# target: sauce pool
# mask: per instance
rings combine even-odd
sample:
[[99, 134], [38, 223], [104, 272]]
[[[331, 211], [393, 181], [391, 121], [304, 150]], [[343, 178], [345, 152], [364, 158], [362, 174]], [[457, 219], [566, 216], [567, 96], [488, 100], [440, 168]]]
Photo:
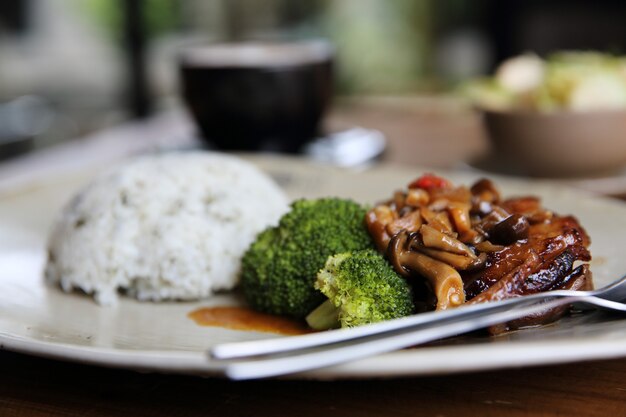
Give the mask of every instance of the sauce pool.
[[258, 312], [249, 308], [228, 306], [220, 307], [206, 307], [195, 310], [188, 314], [188, 317], [195, 321], [197, 325], [228, 328], [233, 330], [265, 332], [286, 335], [297, 335], [313, 332], [303, 324], [297, 321], [283, 317]]

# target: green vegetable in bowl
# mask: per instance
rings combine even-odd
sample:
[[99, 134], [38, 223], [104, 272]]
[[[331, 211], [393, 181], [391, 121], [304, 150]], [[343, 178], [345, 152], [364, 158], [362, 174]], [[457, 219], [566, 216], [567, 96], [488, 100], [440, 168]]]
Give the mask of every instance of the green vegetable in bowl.
[[323, 267], [328, 257], [343, 252], [373, 248], [374, 244], [364, 224], [366, 209], [353, 201], [336, 198], [325, 198], [316, 200], [300, 200], [293, 203], [291, 211], [284, 215], [276, 227], [269, 228], [262, 232], [244, 255], [242, 262], [241, 286], [246, 300], [254, 309], [268, 313], [303, 318], [312, 310], [324, 301], [324, 295], [314, 287], [317, 272]]
[[611, 109], [626, 108], [626, 59], [604, 54], [589, 52], [564, 52], [550, 56], [546, 62], [543, 82], [537, 89], [535, 93], [535, 104], [538, 109], [547, 111], [559, 109], [565, 109], [582, 111], [597, 109]]
[[307, 316], [307, 322], [312, 329], [321, 330], [338, 327], [352, 327], [402, 317], [412, 314], [414, 309], [410, 287], [406, 280], [397, 274], [389, 263], [377, 252], [372, 249], [338, 254], [329, 258], [324, 267], [317, 275], [315, 286], [329, 298]]
[[548, 112], [563, 110], [572, 111], [611, 110], [626, 108], [626, 57], [617, 56], [595, 52], [584, 52], [576, 51], [555, 53], [543, 59], [533, 54], [527, 54], [514, 57], [502, 62], [493, 76], [472, 81], [462, 86], [461, 92], [479, 107], [490, 110], [505, 111], [518, 110]]

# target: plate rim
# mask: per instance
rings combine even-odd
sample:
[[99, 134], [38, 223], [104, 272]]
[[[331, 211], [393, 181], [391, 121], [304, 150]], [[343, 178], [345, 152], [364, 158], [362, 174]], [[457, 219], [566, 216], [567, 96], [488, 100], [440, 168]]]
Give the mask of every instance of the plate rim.
[[[587, 361], [615, 359], [626, 357], [626, 340], [605, 340], [601, 343], [592, 340], [578, 341], [573, 348], [567, 337], [547, 342], [537, 341], [518, 341], [504, 345], [499, 343], [485, 344], [466, 344], [403, 349], [324, 368], [292, 374], [282, 377], [290, 379], [349, 379], [415, 377], [495, 370], [503, 370], [531, 366], [555, 365]], [[43, 358], [88, 365], [145, 372], [193, 375], [208, 377], [225, 377], [225, 364], [211, 362], [208, 352], [190, 351], [161, 351], [106, 348], [43, 341], [0, 332], [0, 349]], [[490, 355], [491, 362], [475, 362], [462, 359], [473, 354]], [[443, 366], [432, 358], [442, 356], [456, 359]]]

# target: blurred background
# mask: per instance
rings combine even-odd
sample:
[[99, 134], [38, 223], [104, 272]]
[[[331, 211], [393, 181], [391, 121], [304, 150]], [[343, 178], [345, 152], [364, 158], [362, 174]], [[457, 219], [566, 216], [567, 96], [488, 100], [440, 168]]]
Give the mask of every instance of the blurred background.
[[35, 137], [38, 146], [44, 147], [132, 119], [140, 118], [181, 106], [176, 56], [181, 46], [198, 41], [220, 41], [328, 38], [337, 48], [336, 95], [343, 98], [366, 97], [402, 97], [446, 95], [465, 80], [492, 72], [502, 59], [529, 51], [542, 55], [561, 49], [591, 49], [606, 52], [623, 53], [626, 48], [626, 2], [618, 0], [599, 0], [592, 3], [584, 0], [396, 0], [338, 0], [13, 0], [0, 2], [0, 138], [23, 135]]

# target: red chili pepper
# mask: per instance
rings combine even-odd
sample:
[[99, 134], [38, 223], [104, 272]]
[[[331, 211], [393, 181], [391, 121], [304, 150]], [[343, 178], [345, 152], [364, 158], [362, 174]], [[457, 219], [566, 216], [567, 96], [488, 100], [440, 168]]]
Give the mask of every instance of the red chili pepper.
[[428, 190], [436, 188], [448, 188], [452, 186], [452, 185], [449, 181], [445, 179], [430, 173], [428, 173], [423, 175], [409, 184], [408, 188], [412, 189], [417, 188]]

